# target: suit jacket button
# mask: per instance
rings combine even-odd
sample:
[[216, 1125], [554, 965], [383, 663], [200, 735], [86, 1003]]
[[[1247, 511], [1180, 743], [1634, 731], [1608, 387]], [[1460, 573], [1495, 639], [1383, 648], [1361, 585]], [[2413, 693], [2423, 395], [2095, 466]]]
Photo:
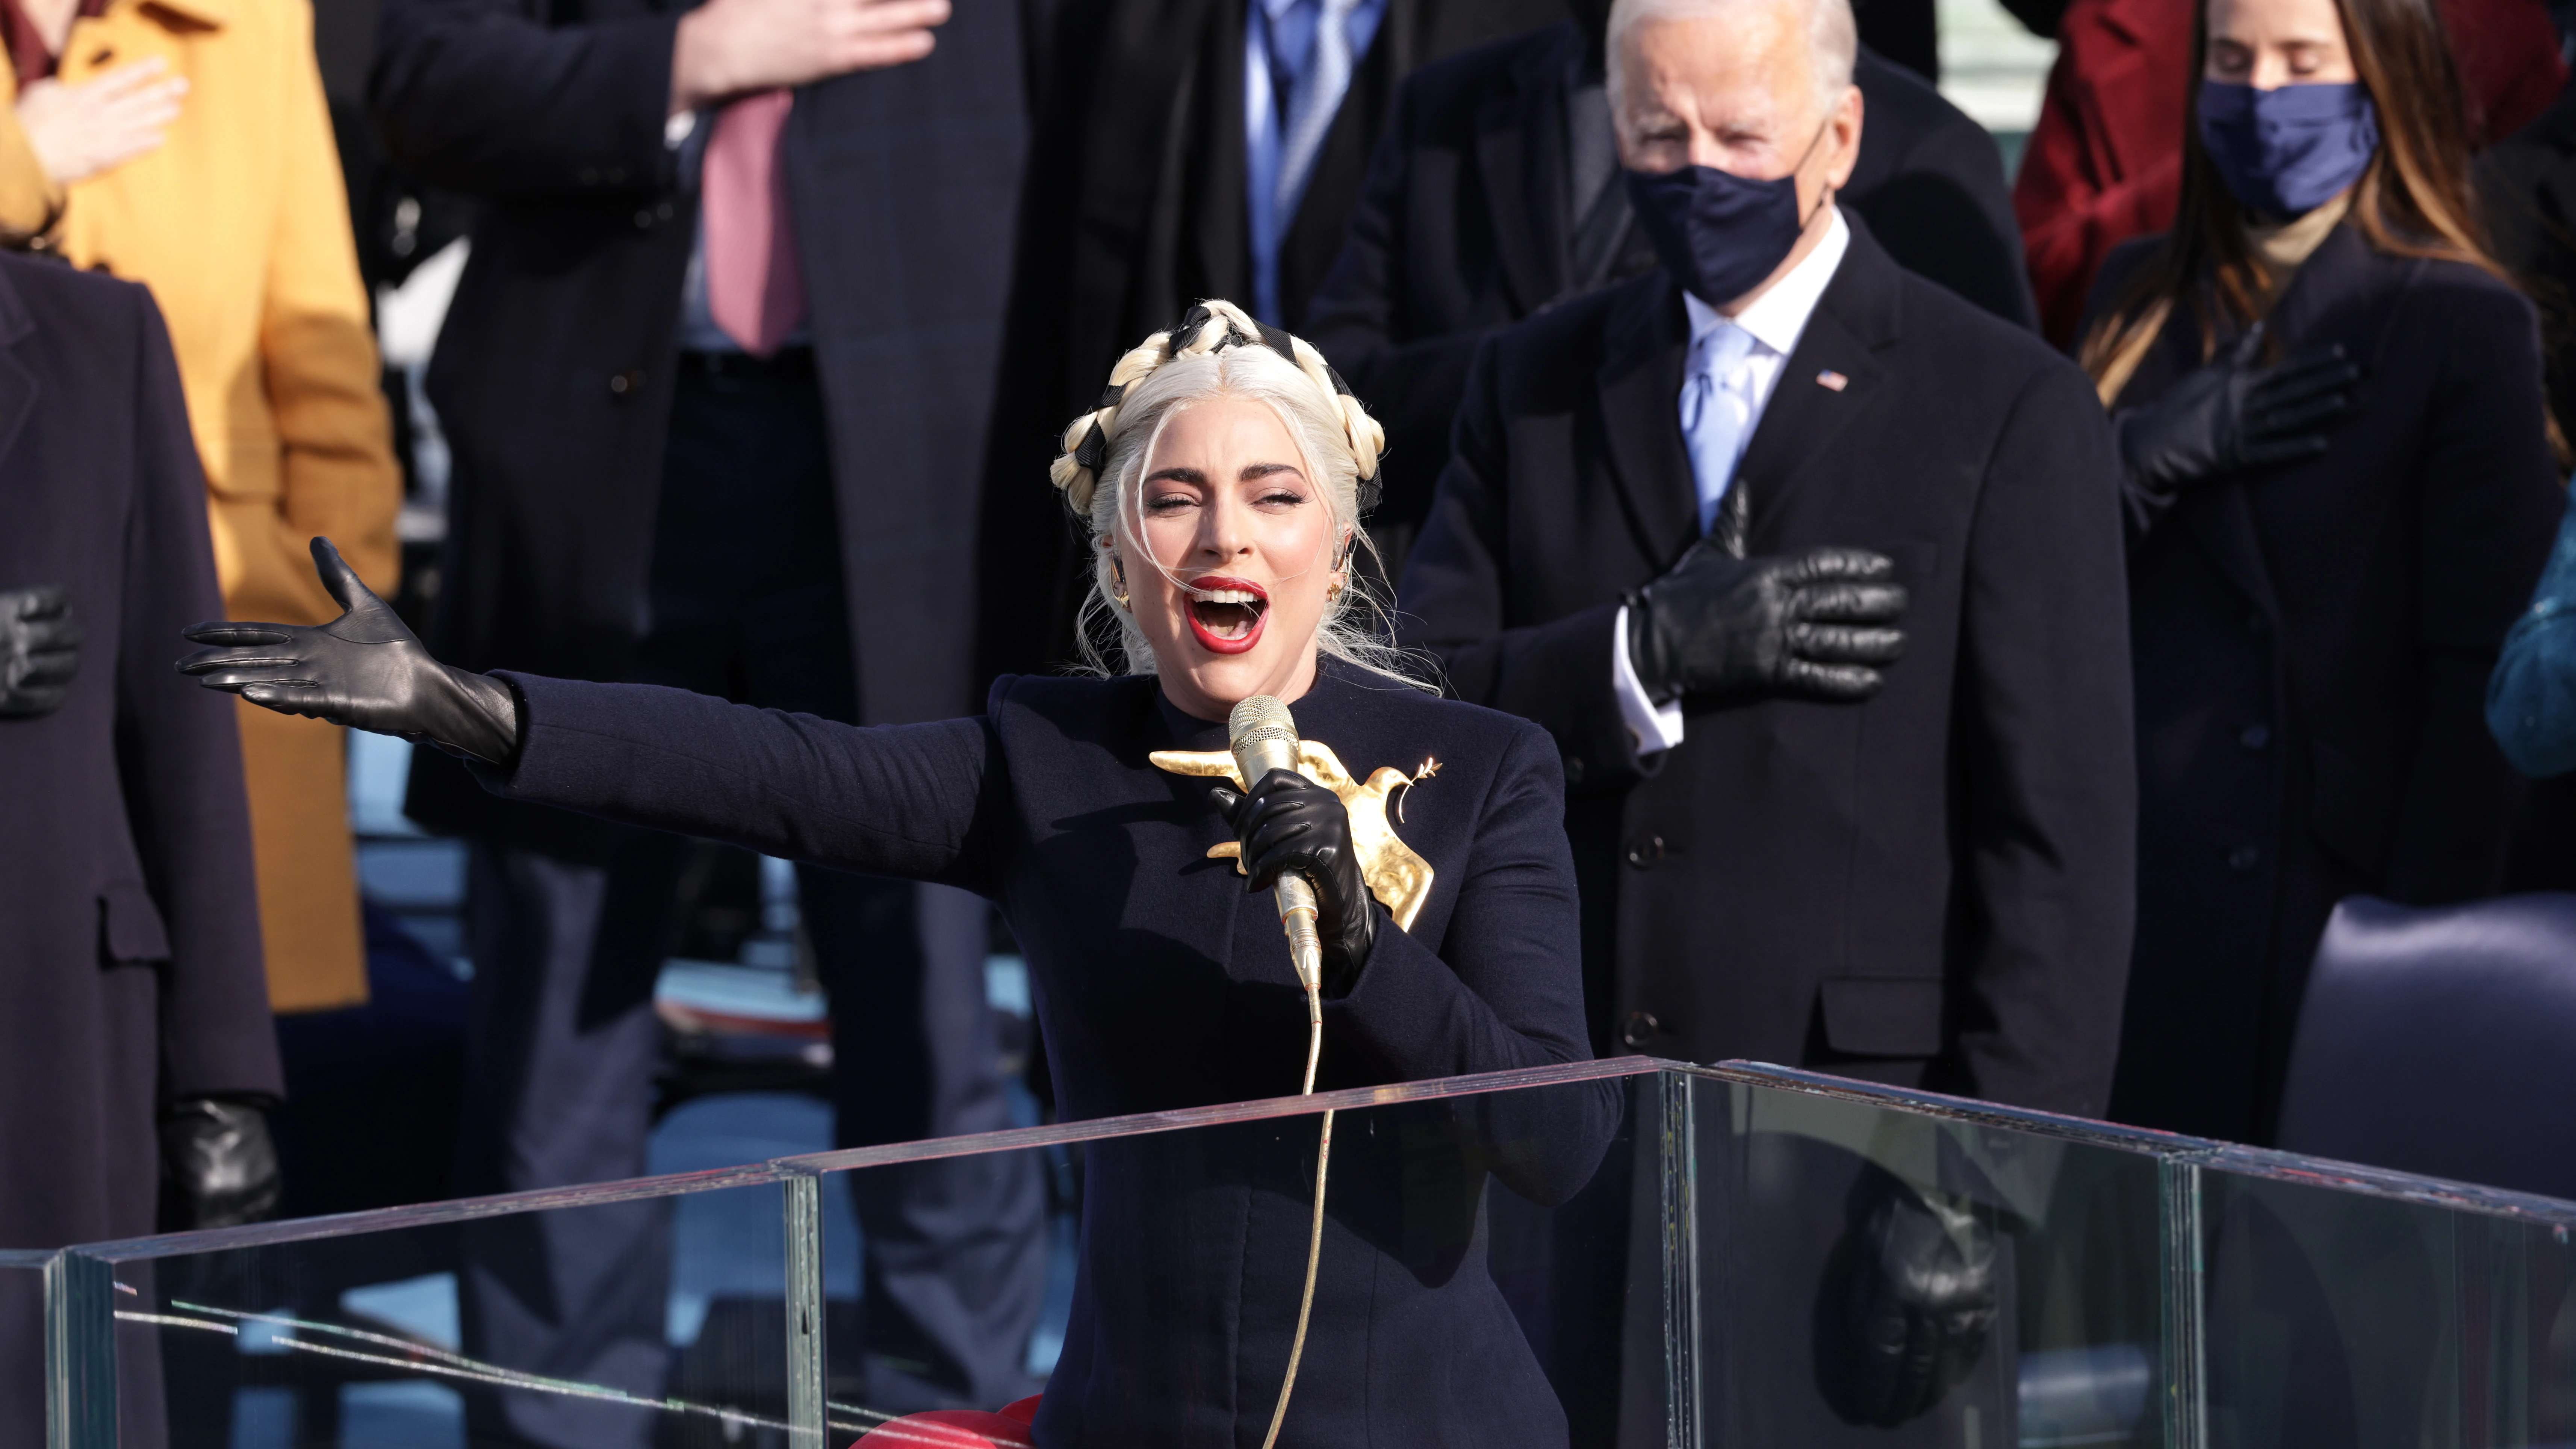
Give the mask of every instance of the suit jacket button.
[[2270, 739], [2270, 732], [2267, 725], [2258, 723], [2247, 726], [2240, 734], [2240, 743], [2247, 751], [2260, 751], [2267, 747]]
[[1661, 1030], [1660, 1022], [1651, 1012], [1637, 1011], [1629, 1015], [1623, 1027], [1622, 1042], [1631, 1049], [1643, 1050]]
[[614, 374], [608, 379], [608, 389], [613, 395], [621, 397], [630, 396], [641, 391], [645, 381], [645, 374], [639, 369], [627, 369]]
[[1584, 776], [1586, 766], [1583, 758], [1577, 755], [1566, 755], [1563, 761], [1563, 773], [1565, 781], [1570, 784], [1580, 783]]
[[1659, 835], [1649, 835], [1632, 843], [1626, 853], [1627, 862], [1634, 868], [1641, 870], [1651, 869], [1653, 865], [1663, 857], [1666, 851], [1665, 843]]
[[2261, 853], [2257, 847], [2248, 845], [2238, 847], [2230, 851], [2227, 857], [2227, 863], [2230, 869], [2241, 872], [2253, 870], [2260, 864]]

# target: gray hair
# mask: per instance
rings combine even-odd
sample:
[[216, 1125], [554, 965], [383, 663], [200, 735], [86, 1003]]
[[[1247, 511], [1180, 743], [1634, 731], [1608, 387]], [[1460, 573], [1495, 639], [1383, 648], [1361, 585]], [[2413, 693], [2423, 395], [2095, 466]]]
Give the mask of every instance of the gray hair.
[[1850, 0], [1614, 0], [1607, 22], [1607, 89], [1614, 116], [1619, 114], [1624, 82], [1625, 39], [1630, 29], [1646, 20], [1678, 20], [1726, 14], [1760, 6], [1803, 7], [1806, 13], [1815, 96], [1820, 111], [1829, 108], [1850, 84], [1858, 46], [1857, 29]]
[[1228, 396], [1262, 403], [1279, 417], [1300, 454], [1300, 466], [1327, 505], [1336, 532], [1351, 539], [1340, 558], [1351, 574], [1337, 597], [1328, 600], [1317, 634], [1318, 651], [1361, 670], [1434, 693], [1422, 660], [1392, 643], [1391, 611], [1356, 565], [1361, 550], [1374, 557], [1376, 548], [1361, 524], [1361, 484], [1375, 475], [1384, 434], [1310, 344], [1259, 324], [1230, 302], [1210, 300], [1179, 328], [1155, 334], [1118, 361], [1102, 406], [1070, 423], [1050, 476], [1095, 542], [1091, 584], [1078, 621], [1077, 644], [1087, 672], [1116, 673], [1100, 636], [1113, 631], [1123, 673], [1144, 674], [1155, 670], [1153, 651], [1115, 585], [1117, 563], [1098, 541], [1116, 538], [1122, 513], [1131, 515], [1141, 540], [1142, 502], [1136, 484], [1167, 422], [1191, 404]]

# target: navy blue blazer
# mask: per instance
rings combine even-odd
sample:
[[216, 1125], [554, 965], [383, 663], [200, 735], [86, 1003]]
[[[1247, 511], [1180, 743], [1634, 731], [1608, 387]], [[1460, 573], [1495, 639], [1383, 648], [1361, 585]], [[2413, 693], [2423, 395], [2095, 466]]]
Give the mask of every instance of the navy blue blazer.
[[[983, 717], [866, 729], [648, 686], [586, 684], [510, 675], [526, 704], [517, 766], [480, 772], [499, 793], [829, 866], [959, 886], [998, 901], [1025, 950], [1051, 1068], [1067, 1118], [1092, 1118], [1294, 1093], [1307, 1041], [1305, 1010], [1273, 907], [1206, 850], [1233, 837], [1206, 797], [1212, 782], [1155, 769], [1152, 749], [1224, 749], [1224, 728], [1180, 714], [1151, 680], [1001, 679]], [[1617, 1093], [1605, 1084], [1369, 1111], [1339, 1133], [1313, 1330], [1283, 1444], [1562, 1445], [1564, 1416], [1487, 1271], [1479, 1201], [1488, 1172], [1539, 1203], [1559, 1203], [1586, 1183], [1615, 1125]], [[1408, 792], [1399, 834], [1435, 868], [1434, 889], [1408, 933], [1386, 924], [1357, 986], [1327, 1007], [1320, 1089], [1377, 1084], [1586, 1059], [1574, 888], [1556, 746], [1534, 725], [1329, 667], [1294, 709], [1303, 736], [1327, 743], [1356, 774], [1438, 758], [1441, 771]], [[1044, 1445], [1258, 1443], [1283, 1374], [1303, 1280], [1315, 1119], [1103, 1142], [1092, 1147], [1072, 1322], [1035, 1431]]]

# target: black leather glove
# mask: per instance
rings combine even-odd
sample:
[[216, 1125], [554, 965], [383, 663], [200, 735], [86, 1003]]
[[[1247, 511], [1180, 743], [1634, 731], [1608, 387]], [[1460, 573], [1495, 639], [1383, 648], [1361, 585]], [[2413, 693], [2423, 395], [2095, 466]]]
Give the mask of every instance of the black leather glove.
[[1882, 687], [1882, 668], [1902, 655], [1904, 634], [1893, 626], [1907, 605], [1907, 590], [1893, 582], [1893, 561], [1861, 548], [1819, 548], [1799, 556], [1736, 558], [1703, 539], [1669, 573], [1629, 599], [1628, 639], [1632, 664], [1645, 691], [1659, 704], [1683, 695], [1758, 697], [1785, 694], [1829, 701], [1864, 701]]
[[183, 632], [191, 642], [215, 646], [187, 655], [176, 666], [207, 687], [230, 691], [265, 708], [434, 745], [450, 754], [500, 764], [509, 761], [519, 737], [518, 701], [506, 685], [490, 677], [450, 668], [431, 658], [398, 616], [360, 581], [327, 539], [316, 537], [310, 547], [323, 585], [347, 612], [327, 625], [315, 627], [259, 623], [203, 622]]
[[1249, 797], [1220, 784], [1210, 794], [1218, 809], [1237, 835], [1251, 893], [1267, 892], [1286, 870], [1304, 875], [1314, 887], [1324, 971], [1323, 993], [1335, 999], [1349, 992], [1373, 949], [1377, 909], [1361, 871], [1346, 807], [1333, 791], [1292, 770], [1274, 769], [1255, 784]]
[[62, 589], [51, 585], [0, 592], [0, 718], [33, 718], [53, 712], [63, 704], [77, 672], [84, 634]]
[[263, 1107], [245, 1101], [218, 1097], [179, 1100], [164, 1111], [159, 1128], [167, 1186], [165, 1226], [177, 1230], [210, 1229], [263, 1221], [274, 1215], [282, 1195], [279, 1161]]
[[1854, 1229], [1848, 1328], [1853, 1362], [1848, 1366], [1846, 1416], [1864, 1423], [1890, 1428], [1926, 1413], [1971, 1372], [1981, 1356], [1998, 1316], [1997, 1247], [1992, 1227], [1969, 1206], [1889, 1179]]
[[2238, 469], [2272, 466], [2322, 454], [2329, 445], [2329, 426], [2351, 406], [2352, 389], [2363, 374], [2338, 344], [2304, 350], [2266, 367], [2257, 361], [2264, 332], [2259, 323], [2234, 347], [2177, 382], [2153, 403], [2121, 411], [2114, 420], [2122, 464], [2132, 481], [2162, 494]]

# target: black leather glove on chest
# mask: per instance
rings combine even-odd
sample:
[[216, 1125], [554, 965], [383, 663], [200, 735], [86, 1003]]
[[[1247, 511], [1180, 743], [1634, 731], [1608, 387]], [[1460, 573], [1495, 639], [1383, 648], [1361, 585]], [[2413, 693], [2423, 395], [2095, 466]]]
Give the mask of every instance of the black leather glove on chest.
[[1314, 887], [1324, 970], [1323, 994], [1337, 999], [1350, 991], [1373, 949], [1377, 908], [1362, 873], [1346, 808], [1334, 792], [1291, 770], [1277, 769], [1255, 782], [1248, 797], [1220, 784], [1211, 792], [1212, 800], [1237, 835], [1251, 893], [1269, 892], [1284, 871], [1304, 875]]
[[84, 634], [62, 589], [42, 586], [0, 593], [0, 718], [32, 718], [51, 713], [64, 703], [77, 672]]
[[2177, 382], [2153, 403], [2120, 411], [2114, 419], [2122, 466], [2134, 483], [2163, 494], [2239, 469], [2276, 466], [2325, 453], [2332, 423], [2350, 408], [2353, 389], [2363, 374], [2338, 344], [2304, 350], [2267, 367], [2257, 361], [2264, 333], [2259, 323], [2235, 346]]
[[1852, 702], [1873, 696], [1883, 684], [1882, 669], [1902, 655], [1905, 634], [1894, 626], [1908, 604], [1905, 588], [1892, 582], [1892, 560], [1862, 549], [1820, 548], [1798, 556], [1735, 558], [1704, 539], [1672, 571], [1630, 599], [1628, 629], [1631, 662], [1643, 687], [1658, 704], [1684, 695], [1755, 698], [1779, 695]]
[[449, 668], [430, 657], [401, 619], [360, 581], [327, 539], [315, 538], [310, 547], [323, 585], [347, 612], [324, 626], [218, 622], [195, 625], [184, 633], [191, 642], [213, 646], [184, 657], [176, 667], [209, 688], [229, 691], [265, 708], [434, 745], [451, 754], [502, 765], [513, 755], [519, 736], [518, 701], [506, 685], [487, 676]]
[[164, 1223], [175, 1230], [210, 1229], [263, 1221], [274, 1215], [282, 1195], [279, 1161], [263, 1108], [245, 1101], [197, 1097], [176, 1102], [163, 1114], [159, 1128], [166, 1184]]

